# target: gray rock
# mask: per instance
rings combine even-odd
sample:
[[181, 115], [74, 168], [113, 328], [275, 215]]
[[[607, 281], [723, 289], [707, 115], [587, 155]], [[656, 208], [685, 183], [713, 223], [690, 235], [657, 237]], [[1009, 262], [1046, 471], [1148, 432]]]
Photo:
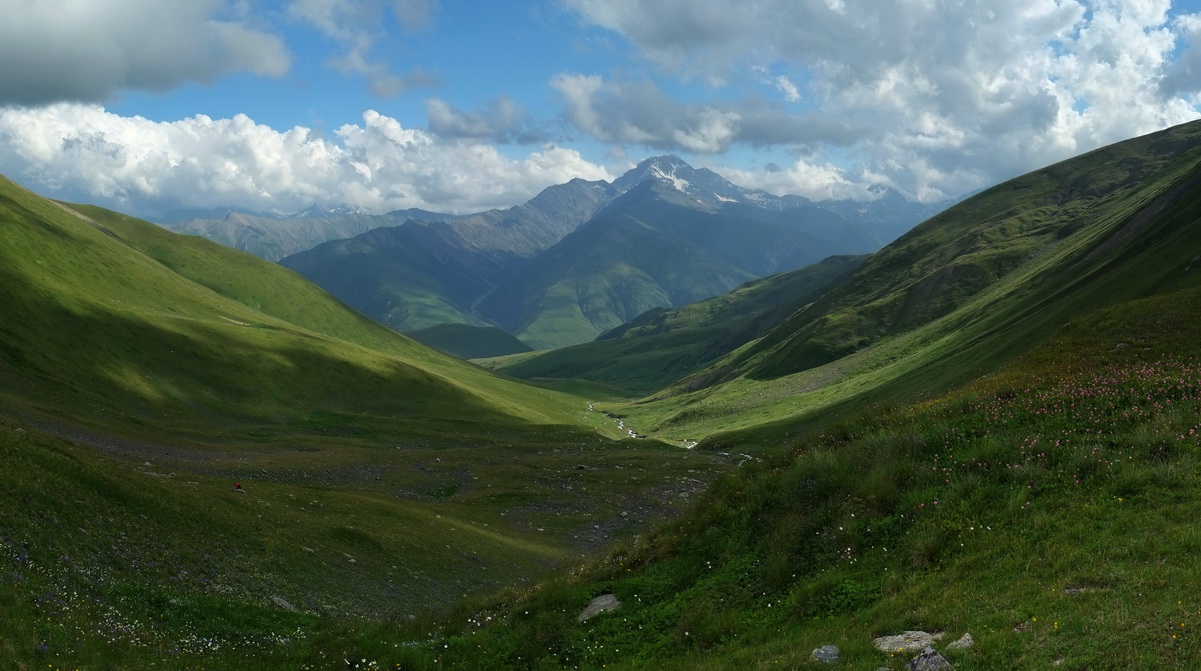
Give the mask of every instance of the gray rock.
[[965, 633], [961, 638], [954, 642], [948, 644], [947, 649], [966, 649], [972, 647], [974, 644], [974, 640], [970, 633]]
[[616, 596], [612, 594], [603, 594], [592, 599], [588, 605], [578, 616], [577, 620], [581, 623], [605, 612], [614, 611], [620, 608], [622, 604]]
[[281, 597], [277, 596], [273, 596], [271, 600], [274, 605], [289, 612], [297, 612], [297, 609], [287, 601]]
[[878, 637], [872, 641], [874, 646], [879, 650], [890, 653], [919, 651], [931, 646], [937, 641], [941, 640], [944, 636], [943, 632], [931, 633], [920, 631], [905, 631], [897, 635]]
[[825, 645], [821, 647], [814, 649], [811, 654], [811, 659], [818, 662], [829, 664], [837, 663], [840, 658], [840, 650], [837, 646], [831, 645]]
[[908, 664], [906, 668], [910, 671], [953, 671], [953, 665], [941, 655], [932, 647], [926, 647], [912, 660]]

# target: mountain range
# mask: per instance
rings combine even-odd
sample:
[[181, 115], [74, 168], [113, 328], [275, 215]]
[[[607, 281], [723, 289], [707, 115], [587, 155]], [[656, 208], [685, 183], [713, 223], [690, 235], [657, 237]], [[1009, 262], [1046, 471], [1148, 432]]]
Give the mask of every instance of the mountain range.
[[734, 185], [709, 170], [694, 168], [673, 155], [648, 159], [612, 183], [577, 180], [548, 188], [523, 206], [443, 221], [409, 221], [399, 226], [378, 228], [350, 239], [330, 241], [280, 260], [355, 308], [400, 331], [410, 331], [445, 323], [499, 326], [537, 350], [585, 342], [653, 307], [673, 307], [721, 294], [744, 282], [811, 263], [830, 255], [872, 252], [940, 207], [907, 202], [894, 192], [882, 189], [877, 200], [852, 204], [845, 202], [814, 203], [798, 196], [779, 197]]

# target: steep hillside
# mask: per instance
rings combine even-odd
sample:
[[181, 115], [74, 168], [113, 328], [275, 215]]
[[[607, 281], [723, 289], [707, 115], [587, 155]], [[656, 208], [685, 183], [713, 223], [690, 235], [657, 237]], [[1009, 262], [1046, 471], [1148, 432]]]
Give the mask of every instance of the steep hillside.
[[595, 341], [547, 352], [512, 363], [501, 363], [500, 371], [519, 378], [544, 381], [556, 379], [583, 379], [636, 393], [645, 394], [664, 387], [710, 362], [767, 333], [794, 312], [817, 298], [842, 281], [868, 257], [839, 255], [797, 270], [750, 282], [726, 294], [673, 309], [655, 308], [616, 328], [601, 334]]
[[637, 430], [680, 439], [755, 426], [756, 441], [770, 442], [840, 408], [848, 412], [871, 400], [909, 400], [920, 390], [937, 391], [1021, 354], [1080, 311], [1165, 290], [1188, 280], [1197, 246], [1198, 162], [1201, 158], [1201, 125], [1188, 124], [1099, 150], [997, 186], [928, 221], [871, 257], [844, 283], [764, 337], [698, 373], [653, 400], [619, 410]]

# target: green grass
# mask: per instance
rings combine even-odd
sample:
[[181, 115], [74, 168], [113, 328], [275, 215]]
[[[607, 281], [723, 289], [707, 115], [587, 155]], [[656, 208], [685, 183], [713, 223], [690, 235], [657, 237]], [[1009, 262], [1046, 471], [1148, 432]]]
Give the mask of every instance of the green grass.
[[[651, 441], [611, 440], [625, 434], [578, 396], [523, 384], [426, 348], [358, 314], [284, 268], [98, 208], [58, 205], [0, 181], [0, 406], [0, 608], [0, 665], [124, 668], [241, 668], [248, 653], [269, 666], [329, 668], [331, 651], [371, 646], [348, 634], [446, 606], [456, 599], [512, 587], [572, 566], [615, 539], [631, 536], [678, 505], [725, 466], [721, 460]], [[273, 597], [295, 604], [301, 613], [286, 613]]]

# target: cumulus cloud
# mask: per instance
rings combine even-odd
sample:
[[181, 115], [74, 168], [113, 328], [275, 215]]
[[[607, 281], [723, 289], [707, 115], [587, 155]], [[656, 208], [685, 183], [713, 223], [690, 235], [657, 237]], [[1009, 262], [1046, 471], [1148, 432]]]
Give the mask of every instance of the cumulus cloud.
[[[601, 139], [659, 147], [670, 145], [673, 132], [688, 134], [704, 118], [697, 110], [720, 109], [727, 132], [708, 135], [707, 150], [721, 153], [738, 142], [802, 143], [806, 152], [829, 143], [818, 131], [803, 139], [808, 126], [824, 124], [867, 172], [882, 175], [908, 194], [934, 199], [976, 188], [1099, 146], [1196, 118], [1197, 91], [1201, 85], [1201, 21], [1194, 15], [1169, 18], [1169, 0], [1034, 0], [1018, 3], [933, 3], [926, 0], [896, 0], [888, 3], [818, 0], [765, 0], [750, 4], [728, 0], [663, 0], [650, 6], [638, 0], [562, 0], [587, 21], [621, 34], [649, 64], [683, 80], [736, 82], [745, 77], [775, 86], [787, 101], [801, 97], [792, 81], [803, 77], [812, 104], [797, 116], [775, 115], [789, 131], [748, 137], [745, 105], [692, 103], [690, 113], [668, 115], [670, 128], [643, 125], [640, 104], [595, 75], [566, 75], [555, 82], [567, 101], [569, 119], [582, 130]], [[633, 131], [621, 133], [622, 122], [631, 122]]]
[[483, 109], [471, 112], [463, 111], [438, 98], [428, 99], [425, 104], [430, 131], [445, 139], [465, 138], [474, 139], [487, 139], [495, 142], [526, 144], [546, 141], [547, 134], [539, 130], [525, 107], [508, 96], [502, 96], [488, 103]]
[[111, 114], [99, 106], [63, 103], [36, 110], [14, 108], [0, 109], [0, 171], [51, 197], [88, 201], [150, 218], [175, 207], [236, 207], [257, 211], [293, 212], [312, 206], [352, 205], [370, 213], [418, 206], [435, 211], [466, 212], [523, 203], [546, 186], [579, 177], [592, 180], [613, 178], [603, 167], [584, 160], [577, 151], [549, 145], [516, 160], [505, 157], [491, 145], [474, 142], [447, 142], [428, 132], [404, 127], [396, 119], [371, 111], [364, 112], [362, 124], [345, 124], [325, 138], [302, 126], [279, 132], [242, 115], [223, 120], [201, 115], [169, 123]]
[[343, 52], [330, 60], [330, 65], [343, 74], [363, 76], [367, 81], [369, 92], [378, 97], [396, 97], [414, 88], [437, 86], [437, 79], [419, 68], [400, 73], [394, 72], [374, 54], [376, 43], [387, 35], [382, 26], [386, 16], [391, 15], [403, 29], [411, 31], [429, 28], [437, 7], [435, 0], [293, 0], [288, 10], [291, 17], [309, 24], [340, 44]]
[[681, 103], [668, 96], [653, 82], [646, 79], [629, 82], [609, 81], [599, 75], [563, 74], [552, 79], [551, 86], [561, 95], [567, 120], [579, 129], [603, 142], [646, 146], [657, 150], [712, 154], [726, 153], [734, 144], [765, 146], [781, 144], [810, 145], [820, 143], [843, 146], [858, 136], [858, 132], [844, 122], [833, 118], [787, 112], [778, 105], [759, 99], [751, 98], [737, 102]]
[[58, 101], [103, 101], [125, 88], [162, 92], [189, 82], [209, 82], [228, 72], [243, 71], [276, 76], [288, 71], [291, 59], [280, 38], [232, 16], [226, 0], [193, 0], [167, 3], [156, 0], [106, 0], [102, 2], [48, 2], [41, 0], [8, 0], [0, 28], [0, 104], [35, 105]]

